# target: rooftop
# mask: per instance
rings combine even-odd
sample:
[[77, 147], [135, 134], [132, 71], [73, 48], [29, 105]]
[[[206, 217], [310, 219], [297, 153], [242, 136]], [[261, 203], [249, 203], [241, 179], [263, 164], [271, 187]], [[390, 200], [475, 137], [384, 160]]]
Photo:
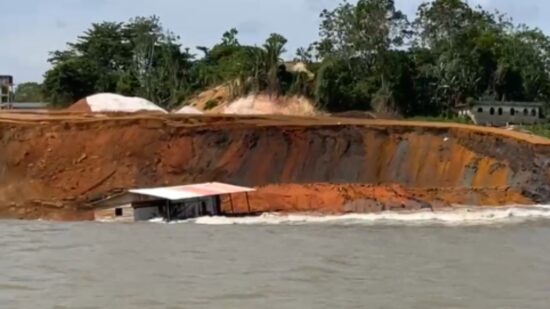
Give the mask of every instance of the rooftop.
[[164, 187], [144, 189], [135, 189], [127, 191], [133, 194], [141, 195], [175, 201], [194, 198], [215, 196], [228, 194], [252, 192], [256, 190], [252, 188], [242, 187], [223, 183], [213, 182], [212, 183], [208, 183], [169, 187]]
[[509, 101], [477, 101], [473, 104], [476, 106], [507, 106], [528, 107], [541, 107], [545, 104], [541, 102], [529, 102]]

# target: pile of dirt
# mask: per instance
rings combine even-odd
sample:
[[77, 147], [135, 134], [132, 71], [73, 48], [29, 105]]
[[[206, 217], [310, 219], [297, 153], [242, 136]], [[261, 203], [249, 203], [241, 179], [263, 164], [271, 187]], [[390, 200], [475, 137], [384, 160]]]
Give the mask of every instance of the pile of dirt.
[[223, 113], [222, 109], [231, 101], [231, 98], [229, 86], [224, 84], [207, 90], [200, 93], [192, 98], [186, 102], [185, 106], [192, 107], [204, 112], [212, 113], [221, 114]]
[[249, 96], [235, 100], [227, 105], [223, 110], [223, 114], [248, 115], [278, 115], [301, 116], [315, 116], [317, 111], [312, 102], [308, 98], [294, 96], [290, 97], [281, 97], [266, 95], [249, 95]]
[[228, 85], [223, 85], [209, 89], [201, 93], [189, 101], [182, 109], [187, 108], [193, 108], [208, 114], [247, 115], [282, 115], [305, 116], [312, 116], [319, 114], [313, 102], [305, 97], [295, 96], [275, 96], [264, 94], [253, 94], [237, 99], [232, 99]]
[[99, 93], [80, 100], [67, 109], [70, 112], [98, 113], [103, 112], [122, 113], [149, 112], [167, 113], [166, 111], [153, 103], [145, 99], [137, 97], [128, 97], [111, 93]]
[[[482, 205], [501, 205], [507, 203], [546, 203], [550, 201], [550, 141], [512, 131], [452, 124], [422, 123], [382, 120], [371, 120], [317, 117], [253, 116], [240, 117], [226, 116], [194, 117], [174, 115], [118, 115], [94, 114], [94, 116], [69, 114], [49, 115], [13, 114], [0, 115], [0, 217], [34, 218], [37, 214], [64, 213], [71, 209], [84, 210], [82, 201], [92, 200], [119, 189], [172, 185], [216, 181], [248, 186], [267, 186], [264, 192], [291, 195], [281, 207], [274, 198], [258, 197], [257, 205], [271, 205], [276, 210], [327, 209], [338, 212], [367, 210], [388, 193], [399, 192], [395, 197], [432, 203]], [[370, 184], [390, 188], [368, 195], [372, 187], [352, 184]], [[286, 184], [304, 187], [293, 194], [292, 187], [269, 187]], [[395, 189], [394, 184], [404, 186], [406, 193]], [[392, 197], [388, 203], [390, 209], [396, 200]], [[302, 196], [307, 196], [314, 202], [306, 202]]]
[[179, 109], [180, 110], [175, 111], [175, 113], [180, 114], [196, 115], [200, 115], [204, 113], [200, 110], [194, 107], [190, 106], [185, 106]]

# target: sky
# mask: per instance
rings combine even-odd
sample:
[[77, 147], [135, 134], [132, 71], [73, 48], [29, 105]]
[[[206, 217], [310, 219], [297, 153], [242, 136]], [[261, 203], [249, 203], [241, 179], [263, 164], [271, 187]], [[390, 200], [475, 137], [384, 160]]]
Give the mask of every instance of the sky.
[[[248, 44], [261, 44], [270, 33], [276, 32], [285, 36], [289, 41], [287, 48], [292, 54], [298, 47], [305, 46], [317, 39], [320, 11], [325, 8], [330, 9], [336, 7], [340, 0], [19, 0], [15, 1], [1, 0], [3, 14], [0, 23], [0, 74], [13, 75], [16, 83], [31, 81], [41, 81], [44, 73], [50, 66], [47, 61], [50, 51], [64, 49], [67, 42], [72, 41], [94, 22], [109, 21], [125, 21], [133, 17], [156, 15], [160, 17], [163, 25], [181, 37], [181, 42], [185, 47], [210, 46], [219, 41], [223, 32], [233, 27], [239, 30], [239, 41]], [[550, 15], [550, 1], [542, 0], [468, 0], [471, 5], [481, 4], [488, 9], [496, 9], [511, 16], [517, 22], [540, 28], [550, 35], [550, 19], [544, 17]], [[413, 19], [418, 5], [424, 0], [396, 0], [396, 7]]]

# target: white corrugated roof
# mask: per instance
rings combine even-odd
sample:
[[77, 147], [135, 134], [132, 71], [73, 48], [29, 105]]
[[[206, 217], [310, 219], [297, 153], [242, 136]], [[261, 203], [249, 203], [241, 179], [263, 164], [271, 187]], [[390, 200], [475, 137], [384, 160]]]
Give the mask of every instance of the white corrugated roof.
[[174, 201], [195, 198], [213, 196], [236, 193], [252, 192], [256, 189], [215, 182], [211, 183], [198, 184], [170, 187], [166, 187], [143, 189], [139, 189], [129, 190], [130, 193], [160, 198]]

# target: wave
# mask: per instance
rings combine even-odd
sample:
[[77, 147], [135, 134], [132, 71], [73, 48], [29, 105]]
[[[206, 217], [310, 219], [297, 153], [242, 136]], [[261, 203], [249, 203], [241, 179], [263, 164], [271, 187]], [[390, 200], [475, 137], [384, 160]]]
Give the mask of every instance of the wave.
[[[465, 207], [434, 211], [398, 212], [390, 212], [362, 214], [328, 215], [300, 214], [285, 214], [271, 213], [253, 217], [204, 217], [172, 223], [188, 223], [203, 225], [316, 225], [320, 224], [343, 225], [434, 225], [461, 226], [468, 226], [502, 224], [517, 224], [531, 221], [550, 220], [550, 204], [525, 207], [505, 207], [497, 208]], [[150, 222], [160, 223], [162, 220], [155, 219]]]

